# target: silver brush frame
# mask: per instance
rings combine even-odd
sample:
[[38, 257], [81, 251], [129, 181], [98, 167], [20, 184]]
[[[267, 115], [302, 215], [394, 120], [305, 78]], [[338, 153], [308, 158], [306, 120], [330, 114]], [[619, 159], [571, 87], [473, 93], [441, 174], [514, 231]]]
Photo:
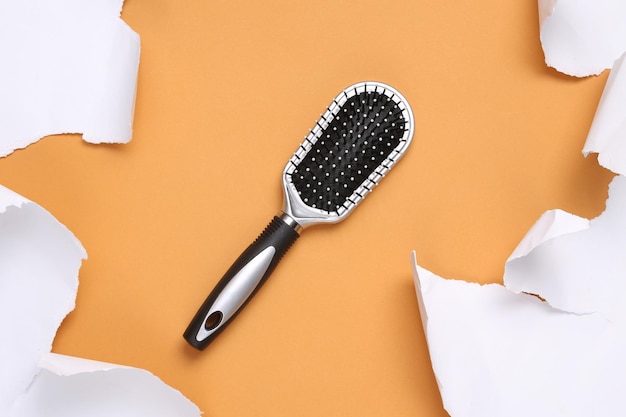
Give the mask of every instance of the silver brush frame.
[[[333, 101], [311, 130], [284, 168], [282, 179], [284, 199], [282, 219], [298, 231], [311, 225], [323, 223], [335, 223], [345, 219], [362, 200], [380, 181], [397, 161], [404, 155], [412, 140], [414, 131], [414, 120], [411, 108], [407, 100], [397, 90], [383, 83], [372, 81], [355, 83], [343, 90]], [[377, 92], [385, 95], [398, 105], [406, 122], [404, 134], [399, 143], [389, 155], [347, 199], [337, 211], [328, 211], [311, 207], [302, 201], [292, 181], [292, 175], [299, 164], [312, 148], [349, 98], [364, 92]]]

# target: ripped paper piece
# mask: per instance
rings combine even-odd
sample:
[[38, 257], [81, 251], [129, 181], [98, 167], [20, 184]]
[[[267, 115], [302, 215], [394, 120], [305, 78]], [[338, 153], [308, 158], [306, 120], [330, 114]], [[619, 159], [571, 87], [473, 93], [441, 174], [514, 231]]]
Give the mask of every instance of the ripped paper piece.
[[102, 363], [50, 353], [53, 339], [64, 317], [74, 308], [78, 282], [78, 274], [82, 261], [87, 255], [81, 244], [71, 232], [44, 209], [0, 185], [0, 327], [3, 331], [0, 346], [0, 416], [13, 417], [132, 416], [141, 415], [181, 417], [198, 417], [200, 413], [196, 406], [145, 370]]
[[562, 235], [538, 246], [525, 257], [508, 261], [505, 269], [504, 282], [505, 286], [515, 292], [526, 292], [540, 295], [550, 305], [561, 310], [578, 314], [600, 314], [610, 321], [620, 325], [626, 340], [626, 306], [622, 296], [626, 291], [626, 216], [626, 177], [618, 176], [612, 182], [609, 189], [609, 197], [605, 211], [598, 217], [590, 221], [588, 230]]
[[626, 69], [624, 65], [625, 53], [615, 63], [609, 75], [582, 152], [586, 156], [591, 152], [598, 153], [598, 162], [606, 168], [621, 175], [626, 175]]
[[11, 405], [17, 397], [25, 391], [39, 370], [37, 363], [41, 355], [50, 351], [55, 334], [65, 316], [73, 309], [78, 283], [78, 273], [82, 260], [88, 255], [73, 234], [44, 209], [0, 185], [0, 327], [2, 331], [2, 342], [0, 346], [0, 416], [6, 416]]
[[626, 398], [623, 393], [626, 382], [626, 310], [623, 295], [626, 290], [626, 217], [626, 177], [618, 176], [611, 183], [606, 211], [589, 222], [560, 211], [547, 212], [528, 234], [506, 264], [504, 286], [496, 284], [483, 285], [444, 279], [417, 265], [413, 257], [415, 284], [432, 363], [445, 408], [452, 417], [526, 417], [535, 415], [581, 417], [600, 415], [607, 417], [626, 415]]
[[181, 393], [170, 388], [149, 372], [141, 369], [126, 367], [49, 353], [43, 356], [41, 363], [42, 370], [24, 396], [19, 399], [13, 411], [15, 416], [40, 416], [44, 410], [46, 417], [68, 417], [101, 416], [132, 417], [136, 416], [169, 417], [199, 416], [200, 412], [195, 405], [183, 397]]
[[581, 77], [598, 74], [607, 69], [611, 68], [613, 64], [626, 50], [626, 3], [622, 0], [539, 0], [540, 37], [545, 57], [546, 64], [565, 74]]
[[85, 141], [93, 143], [127, 143], [131, 139], [140, 48], [139, 37], [119, 18], [124, 0], [24, 0], [20, 1], [0, 0], [0, 55], [3, 64], [0, 69], [0, 156], [5, 156], [48, 135], [66, 133], [82, 133]]

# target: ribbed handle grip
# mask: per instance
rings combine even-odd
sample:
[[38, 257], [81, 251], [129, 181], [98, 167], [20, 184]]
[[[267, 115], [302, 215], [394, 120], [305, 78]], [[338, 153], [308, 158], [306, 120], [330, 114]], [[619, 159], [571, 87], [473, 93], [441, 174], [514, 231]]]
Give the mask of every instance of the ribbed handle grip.
[[226, 273], [202, 305], [185, 331], [184, 336], [188, 343], [197, 349], [202, 350], [219, 335], [241, 310], [267, 279], [283, 256], [299, 236], [297, 231], [278, 217], [274, 217], [262, 233], [239, 257]]

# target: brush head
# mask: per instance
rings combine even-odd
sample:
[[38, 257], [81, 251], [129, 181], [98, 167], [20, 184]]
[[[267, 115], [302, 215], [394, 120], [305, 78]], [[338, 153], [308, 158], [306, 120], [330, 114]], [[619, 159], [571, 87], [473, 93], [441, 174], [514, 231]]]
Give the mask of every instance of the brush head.
[[312, 223], [340, 221], [348, 215], [354, 208], [378, 183], [405, 152], [413, 135], [413, 116], [408, 102], [393, 88], [378, 82], [363, 82], [351, 86], [342, 91], [334, 100], [287, 164], [283, 173], [283, 184], [285, 192], [285, 213], [291, 216], [303, 227]]

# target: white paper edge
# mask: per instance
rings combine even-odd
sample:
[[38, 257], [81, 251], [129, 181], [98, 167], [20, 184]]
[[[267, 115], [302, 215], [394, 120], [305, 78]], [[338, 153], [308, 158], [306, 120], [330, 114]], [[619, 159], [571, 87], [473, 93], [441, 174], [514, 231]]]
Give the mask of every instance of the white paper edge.
[[622, 23], [626, 18], [626, 8], [622, 0], [606, 0], [599, 2], [592, 0], [538, 0], [538, 6], [540, 29], [540, 38], [547, 66], [554, 68], [558, 71], [571, 76], [582, 77], [599, 74], [605, 70], [611, 68], [614, 61], [626, 51], [626, 26]]
[[597, 152], [599, 164], [617, 174], [626, 175], [626, 114], [624, 110], [626, 106], [626, 68], [623, 63], [626, 58], [626, 52], [615, 63], [608, 77], [582, 151], [584, 156]]
[[[29, 77], [22, 81], [17, 74], [26, 72], [17, 67], [5, 66], [7, 74], [0, 67], [0, 76], [7, 80], [7, 89], [14, 85], [31, 101], [14, 105], [15, 96], [5, 93], [0, 99], [0, 110], [4, 111], [8, 121], [4, 130], [0, 125], [0, 157], [7, 156], [16, 150], [25, 148], [46, 136], [58, 134], [82, 134], [84, 141], [91, 143], [127, 143], [131, 140], [135, 105], [140, 49], [139, 35], [130, 28], [120, 17], [123, 0], [93, 2], [93, 14], [84, 11], [90, 9], [79, 0], [67, 0], [58, 4], [67, 8], [64, 15], [81, 10], [86, 14], [82, 18], [90, 19], [89, 36], [94, 37], [103, 30], [103, 21], [111, 30], [98, 40], [97, 56], [88, 56], [97, 49], [75, 51], [76, 57], [83, 57], [74, 62], [86, 67], [75, 74], [74, 88], [68, 88], [53, 95], [38, 94], [33, 98], [30, 91], [36, 86]], [[25, 0], [18, 3], [6, 0], [2, 12], [11, 17], [11, 7], [21, 8], [20, 16], [36, 15], [36, 12], [25, 13], [23, 8], [29, 6], [35, 11], [45, 5], [50, 8], [52, 3], [41, 0]], [[20, 35], [16, 35], [17, 41], [11, 40], [11, 46], [5, 49], [0, 46], [4, 61], [9, 62], [14, 58], [11, 54], [27, 56], [19, 47]], [[71, 67], [57, 70], [59, 77], [78, 69]], [[70, 111], [58, 120], [52, 115], [67, 107]], [[80, 78], [84, 84], [89, 79], [89, 91], [75, 81]], [[92, 73], [85, 63], [94, 60]], [[28, 61], [24, 65], [32, 72], [34, 65]], [[68, 91], [81, 97], [65, 97]], [[107, 16], [98, 16], [94, 13], [107, 11]], [[108, 65], [100, 64], [102, 59], [108, 59]], [[61, 83], [56, 90], [66, 85]], [[37, 16], [34, 21], [43, 17]], [[29, 110], [21, 110], [27, 106]]]

